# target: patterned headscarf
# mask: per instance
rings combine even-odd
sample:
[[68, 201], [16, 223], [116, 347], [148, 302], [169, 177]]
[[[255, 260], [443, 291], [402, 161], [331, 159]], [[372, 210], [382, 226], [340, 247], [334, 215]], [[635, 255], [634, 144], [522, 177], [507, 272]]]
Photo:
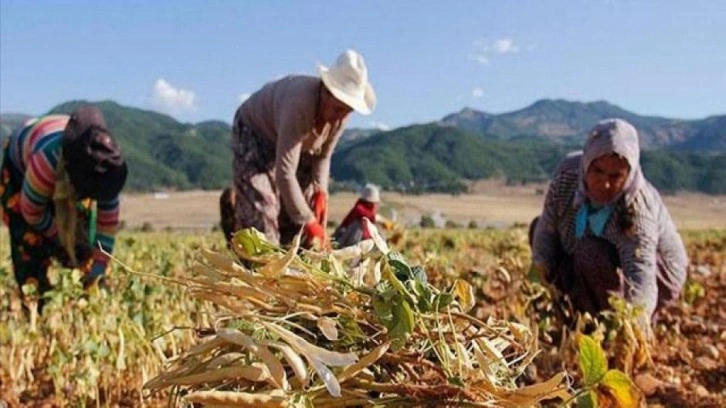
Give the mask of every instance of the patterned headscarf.
[[631, 124], [621, 119], [607, 119], [596, 124], [589, 134], [582, 155], [578, 190], [576, 200], [576, 205], [582, 204], [589, 196], [585, 182], [587, 170], [592, 162], [602, 156], [615, 153], [624, 158], [629, 165], [630, 169], [628, 176], [621, 192], [614, 197], [610, 202], [598, 204], [609, 205], [616, 203], [624, 195], [626, 202], [630, 202], [639, 189], [643, 186], [645, 181], [639, 162], [640, 151], [637, 131]]

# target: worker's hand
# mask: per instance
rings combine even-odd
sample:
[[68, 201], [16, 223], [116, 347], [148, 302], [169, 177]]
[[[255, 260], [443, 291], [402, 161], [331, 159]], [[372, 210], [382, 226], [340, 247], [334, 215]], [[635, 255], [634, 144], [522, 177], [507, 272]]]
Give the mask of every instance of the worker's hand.
[[314, 247], [321, 248], [325, 246], [327, 240], [325, 230], [317, 220], [313, 220], [304, 226], [304, 246], [310, 248]]
[[107, 256], [99, 250], [94, 250], [92, 258], [87, 265], [82, 281], [84, 288], [87, 289], [94, 285], [105, 288], [105, 275], [107, 267]]
[[312, 196], [311, 205], [315, 218], [320, 225], [324, 228], [327, 221], [328, 199], [327, 193], [320, 189], [316, 189]]

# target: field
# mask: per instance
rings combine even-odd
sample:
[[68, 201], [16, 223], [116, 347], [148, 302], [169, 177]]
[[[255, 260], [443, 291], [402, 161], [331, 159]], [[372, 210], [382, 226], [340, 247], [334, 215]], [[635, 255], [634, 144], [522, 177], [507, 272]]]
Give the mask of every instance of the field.
[[[398, 222], [407, 226], [417, 226], [423, 215], [440, 214], [444, 219], [466, 227], [472, 220], [480, 227], [506, 228], [515, 224], [529, 223], [541, 210], [546, 186], [511, 187], [489, 182], [482, 182], [473, 187], [474, 194], [456, 196], [437, 194], [415, 196], [390, 193], [383, 193], [382, 213], [389, 217], [394, 210], [397, 215]], [[122, 219], [127, 227], [137, 229], [146, 224], [148, 228], [159, 230], [166, 229], [208, 231], [219, 222], [218, 201], [220, 191], [192, 191], [156, 195], [148, 194], [123, 196]], [[702, 229], [707, 228], [726, 229], [726, 197], [687, 193], [663, 197], [679, 229]], [[331, 195], [329, 220], [340, 221], [354, 204], [357, 196], [351, 193], [339, 193]]]
[[[150, 393], [141, 387], [163, 369], [165, 361], [191, 347], [199, 338], [198, 327], [209, 327], [215, 309], [210, 303], [197, 301], [179, 284], [192, 276], [192, 269], [201, 248], [223, 251], [220, 233], [210, 231], [216, 220], [216, 193], [193, 192], [158, 199], [151, 196], [125, 197], [123, 218], [127, 228], [120, 234], [115, 255], [118, 259], [110, 274], [110, 292], [82, 293], [76, 272], [54, 268], [51, 275], [57, 286], [42, 317], [25, 316], [20, 306], [9, 262], [6, 230], [0, 234], [0, 405], [19, 406], [166, 406], [168, 391]], [[488, 317], [520, 322], [526, 326], [539, 328], [539, 355], [516, 382], [521, 385], [543, 381], [564, 370], [573, 376], [572, 391], [582, 388], [580, 369], [543, 299], [533, 300], [531, 286], [526, 276], [529, 260], [524, 224], [537, 213], [542, 196], [532, 191], [509, 190], [495, 197], [484, 192], [474, 196], [432, 196], [406, 197], [385, 194], [386, 205], [397, 210], [400, 222], [412, 225], [422, 216], [438, 210], [463, 228], [431, 229], [409, 227], [392, 247], [401, 252], [410, 264], [423, 266], [432, 285], [447, 291], [458, 277], [472, 284], [476, 302], [471, 314], [484, 322]], [[655, 331], [657, 341], [643, 375], [632, 377], [647, 396], [647, 405], [673, 407], [717, 407], [726, 405], [726, 223], [722, 197], [669, 197], [666, 201], [683, 233], [692, 262], [688, 283], [678, 304], [668, 309]], [[340, 219], [356, 197], [344, 193], [332, 197], [331, 219]], [[465, 228], [471, 220], [482, 226], [501, 226], [505, 229]], [[147, 232], [136, 232], [146, 223]]]

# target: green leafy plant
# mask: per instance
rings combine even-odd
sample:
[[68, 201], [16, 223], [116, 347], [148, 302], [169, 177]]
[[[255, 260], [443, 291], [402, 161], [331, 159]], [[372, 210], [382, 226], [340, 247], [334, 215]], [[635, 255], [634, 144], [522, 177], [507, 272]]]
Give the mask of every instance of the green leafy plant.
[[585, 335], [579, 334], [577, 339], [579, 352], [578, 362], [582, 375], [582, 390], [576, 394], [577, 405], [583, 407], [616, 406], [626, 408], [639, 406], [642, 395], [628, 376], [620, 370], [614, 369], [609, 369], [605, 353], [600, 344], [592, 337]]

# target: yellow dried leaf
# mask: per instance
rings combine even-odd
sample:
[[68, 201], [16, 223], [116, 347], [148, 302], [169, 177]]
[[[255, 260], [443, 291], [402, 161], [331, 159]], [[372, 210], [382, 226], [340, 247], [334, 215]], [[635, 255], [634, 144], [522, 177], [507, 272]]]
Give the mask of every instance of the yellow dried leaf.
[[341, 383], [356, 376], [360, 372], [374, 363], [387, 352], [390, 347], [390, 341], [380, 345], [363, 357], [357, 362], [346, 367], [338, 377], [338, 379]]
[[461, 305], [462, 311], [467, 312], [472, 309], [475, 303], [475, 300], [473, 288], [469, 283], [461, 279], [456, 279], [452, 289], [452, 293], [455, 297], [459, 299], [459, 304]]

